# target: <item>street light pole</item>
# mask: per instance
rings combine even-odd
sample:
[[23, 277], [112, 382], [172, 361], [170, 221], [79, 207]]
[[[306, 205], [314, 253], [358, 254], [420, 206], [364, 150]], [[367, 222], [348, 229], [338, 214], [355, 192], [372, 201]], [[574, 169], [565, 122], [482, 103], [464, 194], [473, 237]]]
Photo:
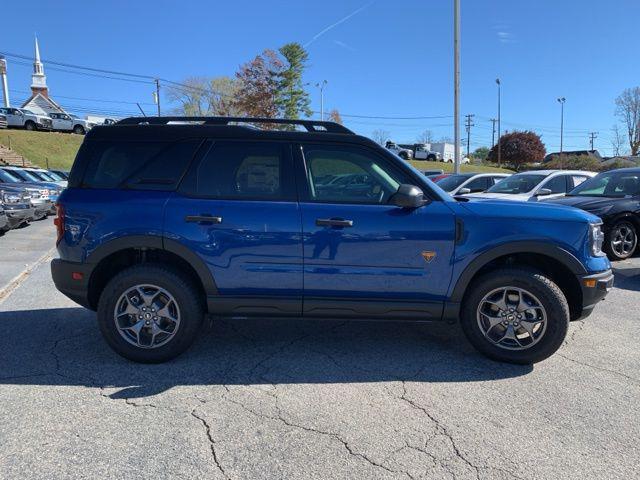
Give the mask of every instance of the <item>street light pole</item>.
[[160, 95], [160, 86], [159, 79], [155, 79], [156, 90], [155, 93], [155, 98], [157, 106], [157, 112], [159, 118], [161, 116]]
[[323, 94], [324, 88], [328, 82], [326, 81], [328, 80], [323, 80], [323, 81], [316, 84], [316, 85], [320, 90], [321, 117], [321, 121], [324, 121], [324, 96]]
[[460, 7], [460, 0], [454, 0], [454, 139], [455, 143], [454, 164], [454, 171], [456, 174], [460, 173], [460, 114], [459, 110], [460, 84]]
[[498, 145], [497, 143], [498, 148], [497, 155], [498, 167], [501, 167], [501, 82], [499, 78], [497, 78], [496, 83], [498, 87], [498, 113], [497, 117], [498, 131], [497, 136], [498, 134]]
[[560, 152], [562, 155], [563, 151], [563, 135], [564, 115], [564, 104], [566, 100], [565, 97], [560, 97], [556, 100], [561, 104], [561, 122], [560, 143]]

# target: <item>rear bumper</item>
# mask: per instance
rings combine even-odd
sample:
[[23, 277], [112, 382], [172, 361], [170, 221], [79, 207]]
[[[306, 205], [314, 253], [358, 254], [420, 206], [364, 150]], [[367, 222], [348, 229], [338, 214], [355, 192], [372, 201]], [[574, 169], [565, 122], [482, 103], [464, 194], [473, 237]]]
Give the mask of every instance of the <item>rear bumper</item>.
[[597, 303], [604, 299], [613, 286], [614, 280], [614, 276], [611, 270], [607, 270], [596, 274], [578, 275], [577, 277], [581, 287], [583, 301], [581, 316], [577, 319], [582, 319], [588, 317], [592, 312]]
[[59, 259], [53, 259], [51, 263], [51, 268], [52, 278], [57, 289], [62, 293], [75, 302], [87, 308], [92, 309], [88, 297], [88, 284], [93, 265], [70, 262]]

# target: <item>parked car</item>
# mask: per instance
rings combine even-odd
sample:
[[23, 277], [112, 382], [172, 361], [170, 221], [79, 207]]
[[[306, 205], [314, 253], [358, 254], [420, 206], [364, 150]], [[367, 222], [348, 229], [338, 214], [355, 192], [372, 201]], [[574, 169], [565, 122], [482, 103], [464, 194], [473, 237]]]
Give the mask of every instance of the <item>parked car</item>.
[[491, 173], [464, 173], [460, 174], [456, 174], [445, 177], [441, 177], [437, 180], [434, 180], [438, 186], [451, 195], [467, 195], [467, 194], [483, 192], [494, 185], [499, 181], [509, 176], [509, 174]]
[[620, 260], [628, 258], [638, 250], [638, 236], [640, 232], [640, 168], [628, 168], [603, 172], [579, 185], [565, 197], [551, 200], [554, 203], [576, 207], [589, 212], [601, 218], [604, 223], [603, 228], [605, 236], [604, 250], [611, 260]]
[[[463, 331], [478, 350], [494, 359], [518, 363], [537, 362], [553, 354], [564, 342], [570, 320], [587, 317], [613, 284], [609, 260], [600, 250], [603, 239], [599, 218], [582, 210], [549, 205], [493, 201], [456, 201], [391, 152], [335, 123], [306, 120], [262, 120], [258, 122], [303, 126], [308, 132], [263, 130], [229, 123], [255, 120], [204, 116], [198, 124], [170, 124], [180, 117], [128, 118], [109, 128], [93, 129], [87, 134], [72, 167], [69, 185], [58, 198], [57, 243], [59, 257], [50, 264], [56, 288], [73, 300], [97, 312], [99, 327], [108, 344], [122, 356], [140, 362], [162, 362], [177, 356], [196, 339], [205, 313], [217, 316], [279, 316], [461, 322]], [[316, 179], [347, 174], [366, 175], [355, 189], [317, 189]]]
[[60, 177], [56, 174], [47, 170], [41, 168], [31, 167], [24, 167], [23, 170], [27, 171], [43, 182], [50, 182], [55, 184], [60, 187], [65, 188], [68, 182]]
[[484, 198], [535, 202], [542, 198], [548, 199], [563, 196], [586, 180], [596, 175], [594, 172], [565, 170], [533, 170], [512, 175], [500, 181], [483, 193], [468, 194], [469, 197], [473, 196]]
[[28, 172], [21, 172], [22, 169], [15, 167], [5, 166], [0, 168], [0, 185], [8, 184], [14, 186], [19, 186], [25, 188], [31, 197], [31, 203], [35, 210], [35, 215], [36, 219], [43, 218], [49, 214], [55, 213], [55, 208], [54, 204], [61, 190], [59, 186], [48, 182], [43, 182], [39, 181]]
[[76, 134], [81, 134], [83, 135], [92, 128], [95, 124], [85, 119], [82, 119], [76, 116], [65, 113], [48, 113], [52, 120], [52, 124], [53, 130], [60, 131], [72, 132]]
[[0, 114], [0, 127], [1, 129], [5, 129], [8, 128], [8, 123], [7, 118], [5, 114]]
[[440, 175], [444, 173], [445, 172], [441, 169], [431, 169], [427, 170], [421, 170], [422, 174], [428, 177], [436, 175]]
[[0, 189], [0, 204], [5, 213], [6, 219], [5, 230], [16, 228], [27, 224], [35, 218], [35, 209], [30, 203], [30, 197], [25, 190], [13, 187], [8, 187], [3, 185]]
[[400, 146], [393, 142], [387, 140], [385, 147], [386, 148], [401, 158], [405, 160], [410, 160], [413, 156], [413, 151], [409, 149], [400, 147]]
[[416, 159], [423, 159], [433, 161], [438, 161], [442, 160], [442, 155], [438, 152], [433, 151], [425, 144], [415, 144], [413, 152], [413, 157]]
[[68, 180], [69, 173], [68, 171], [60, 170], [51, 170], [49, 171], [59, 176], [63, 180]]
[[1, 107], [0, 109], [0, 113], [6, 117], [9, 127], [18, 128], [23, 128], [27, 130], [52, 130], [52, 120], [48, 116], [35, 114], [29, 110], [24, 109]]
[[8, 225], [8, 219], [6, 213], [3, 208], [1, 204], [0, 205], [0, 234], [3, 234], [11, 228]]

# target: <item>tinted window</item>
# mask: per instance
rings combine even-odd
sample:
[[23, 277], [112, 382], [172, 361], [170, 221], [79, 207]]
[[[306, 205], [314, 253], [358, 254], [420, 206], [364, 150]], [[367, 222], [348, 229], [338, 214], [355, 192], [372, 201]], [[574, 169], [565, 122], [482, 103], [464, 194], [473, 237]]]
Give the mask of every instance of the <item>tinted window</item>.
[[87, 164], [82, 186], [93, 188], [116, 188], [125, 186], [129, 188], [139, 189], [170, 190], [174, 189], [191, 160], [201, 140], [193, 140], [175, 142], [94, 142], [86, 149], [82, 150], [83, 161]]
[[435, 181], [439, 187], [448, 192], [452, 191], [458, 187], [464, 182], [468, 180], [470, 177], [466, 175], [448, 175], [450, 176], [443, 177]]
[[640, 195], [640, 173], [620, 171], [618, 172], [609, 172], [597, 175], [597, 176], [586, 181], [571, 192], [571, 195], [617, 197]]
[[327, 146], [304, 146], [304, 154], [308, 173], [309, 189], [311, 200], [323, 202], [352, 203], [386, 204], [391, 196], [396, 193], [400, 184], [405, 183], [411, 183], [407, 176], [397, 170], [383, 159], [373, 155], [366, 150], [357, 147]]
[[289, 161], [288, 146], [284, 144], [260, 142], [252, 143], [228, 142], [220, 141], [214, 143], [197, 167], [191, 171], [184, 188], [188, 193], [211, 198], [228, 199], [295, 200], [295, 189], [292, 178], [293, 172]]
[[472, 193], [482, 192], [486, 190], [489, 186], [488, 177], [481, 177], [473, 180], [464, 186], [463, 188], [467, 188], [471, 190]]
[[515, 174], [500, 181], [488, 190], [488, 192], [493, 193], [519, 194], [526, 193], [534, 189], [540, 182], [546, 178], [546, 175], [540, 174], [526, 174]]
[[555, 194], [562, 193], [567, 193], [567, 181], [566, 183], [567, 176], [563, 175], [554, 177], [541, 186], [541, 188], [551, 190], [551, 193]]
[[576, 175], [572, 175], [570, 178], [569, 190], [570, 190], [578, 186], [588, 179], [590, 177]]

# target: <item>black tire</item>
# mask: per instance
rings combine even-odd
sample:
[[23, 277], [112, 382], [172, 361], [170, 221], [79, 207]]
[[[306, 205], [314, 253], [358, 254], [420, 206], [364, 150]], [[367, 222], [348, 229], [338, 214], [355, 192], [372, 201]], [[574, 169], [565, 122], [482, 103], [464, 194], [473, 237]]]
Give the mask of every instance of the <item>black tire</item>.
[[36, 129], [36, 124], [32, 121], [28, 120], [30, 121], [25, 122], [25, 129], [29, 131], [35, 131]]
[[[613, 261], [626, 259], [632, 256], [637, 248], [638, 240], [638, 230], [632, 222], [626, 219], [620, 219], [613, 224], [605, 233], [605, 243], [603, 248], [609, 259]], [[614, 237], [619, 229], [623, 229], [631, 236], [632, 246], [627, 249], [623, 249], [614, 247], [613, 243], [616, 239]]]
[[75, 125], [73, 129], [73, 133], [81, 135], [83, 135], [85, 134], [85, 130], [83, 126], [79, 125]]
[[430, 154], [429, 156], [428, 154], [427, 160], [432, 161], [437, 161], [437, 159], [436, 155], [432, 154]]
[[[542, 361], [557, 351], [564, 341], [568, 330], [570, 315], [568, 304], [564, 294], [556, 284], [543, 274], [533, 270], [517, 268], [505, 268], [491, 271], [478, 278], [470, 285], [462, 305], [461, 316], [461, 324], [464, 334], [472, 345], [479, 351], [488, 357], [498, 361], [519, 364], [530, 364]], [[511, 350], [500, 347], [486, 338], [478, 324], [477, 311], [481, 301], [489, 292], [502, 287], [515, 287], [523, 289], [536, 296], [546, 311], [547, 315], [547, 323], [546, 328], [539, 340], [528, 348], [519, 350]]]
[[[143, 363], [160, 363], [173, 359], [182, 353], [192, 344], [200, 330], [204, 314], [204, 301], [195, 285], [187, 276], [176, 270], [157, 264], [139, 264], [131, 267], [119, 273], [110, 280], [104, 289], [99, 300], [97, 312], [98, 323], [102, 334], [111, 348], [120, 355], [132, 361]], [[164, 289], [173, 296], [180, 310], [180, 324], [174, 336], [166, 344], [153, 348], [141, 348], [127, 342], [119, 332], [114, 319], [114, 312], [117, 302], [121, 295], [129, 289], [139, 284], [152, 284]]]
[[405, 152], [401, 152], [397, 155], [400, 157], [405, 160], [408, 160], [408, 154]]

